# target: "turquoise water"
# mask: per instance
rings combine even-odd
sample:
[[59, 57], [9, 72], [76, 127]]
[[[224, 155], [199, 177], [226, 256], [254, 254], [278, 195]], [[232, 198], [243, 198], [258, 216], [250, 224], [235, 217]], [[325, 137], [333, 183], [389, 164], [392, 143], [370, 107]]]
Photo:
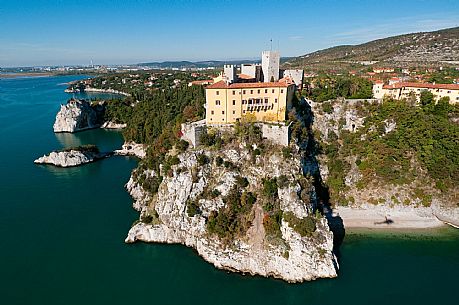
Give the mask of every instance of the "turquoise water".
[[55, 113], [70, 95], [64, 93], [65, 83], [78, 77], [61, 77], [0, 79], [0, 246], [0, 304], [262, 304], [457, 304], [457, 275], [459, 271], [459, 232], [451, 230], [424, 236], [412, 235], [347, 235], [341, 248], [341, 269], [339, 278], [292, 285], [278, 280], [246, 276], [218, 270], [198, 257], [193, 250], [180, 245], [124, 244], [124, 239], [131, 224], [138, 216], [131, 206], [131, 199], [123, 187], [136, 163], [132, 158], [114, 157], [78, 168], [62, 169], [34, 165], [32, 160], [53, 149], [74, 145], [91, 143], [98, 144], [104, 151], [121, 146], [122, 138], [119, 133], [97, 130], [68, 135], [56, 135], [51, 131]]

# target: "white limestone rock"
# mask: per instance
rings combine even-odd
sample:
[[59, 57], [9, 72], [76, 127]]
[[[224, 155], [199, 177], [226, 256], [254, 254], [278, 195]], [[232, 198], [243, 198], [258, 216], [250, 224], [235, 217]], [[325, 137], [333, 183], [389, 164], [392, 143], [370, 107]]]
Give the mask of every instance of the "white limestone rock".
[[[259, 223], [262, 234], [254, 237], [247, 232], [247, 236], [236, 240], [230, 245], [223, 245], [218, 238], [209, 234], [206, 228], [206, 218], [212, 211], [216, 211], [224, 206], [221, 195], [213, 199], [199, 199], [201, 213], [189, 218], [186, 205], [187, 200], [197, 198], [203, 190], [209, 187], [226, 193], [234, 184], [235, 171], [212, 163], [202, 166], [197, 165], [197, 155], [203, 153], [213, 158], [215, 153], [211, 151], [188, 151], [179, 155], [181, 163], [173, 167], [173, 175], [164, 177], [157, 194], [153, 198], [131, 178], [127, 187], [135, 201], [134, 208], [144, 211], [154, 209], [158, 219], [152, 223], [139, 222], [131, 228], [125, 241], [129, 243], [137, 241], [165, 243], [177, 243], [192, 247], [206, 260], [218, 268], [228, 270], [279, 278], [289, 282], [299, 282], [321, 278], [332, 278], [337, 276], [337, 264], [333, 252], [333, 234], [329, 229], [325, 217], [318, 221], [316, 231], [312, 237], [302, 237], [283, 221], [281, 229], [283, 244], [274, 245], [265, 239], [263, 224]], [[250, 183], [249, 188], [262, 185], [262, 179], [268, 176], [277, 176], [285, 173], [291, 179], [301, 173], [301, 163], [294, 158], [287, 160], [275, 155], [256, 162], [242, 161], [234, 151], [227, 151], [224, 156], [238, 164], [240, 174], [248, 179]], [[279, 190], [279, 196], [281, 209], [292, 212], [300, 218], [310, 214], [311, 208], [298, 198], [299, 185], [292, 185]], [[258, 214], [258, 220], [262, 221], [264, 213], [260, 205], [255, 205], [253, 211]], [[249, 231], [255, 226], [257, 214]]]
[[115, 155], [130, 156], [135, 156], [139, 158], [144, 158], [146, 155], [146, 148], [144, 144], [139, 144], [132, 142], [125, 142], [120, 150], [115, 150], [114, 153]]
[[101, 128], [108, 129], [122, 129], [127, 127], [127, 124], [118, 123], [110, 122], [112, 121], [107, 121], [102, 124]]
[[101, 123], [100, 122], [103, 110], [103, 106], [99, 105], [92, 107], [89, 102], [82, 100], [70, 99], [67, 104], [61, 106], [60, 110], [56, 116], [56, 119], [53, 128], [54, 132], [67, 132], [71, 133], [84, 130], [96, 128], [100, 127]]
[[108, 155], [107, 154], [103, 154], [92, 152], [87, 152], [76, 150], [71, 150], [69, 151], [55, 151], [41, 157], [35, 160], [34, 163], [39, 164], [48, 164], [60, 167], [72, 167], [77, 166], [95, 161]]

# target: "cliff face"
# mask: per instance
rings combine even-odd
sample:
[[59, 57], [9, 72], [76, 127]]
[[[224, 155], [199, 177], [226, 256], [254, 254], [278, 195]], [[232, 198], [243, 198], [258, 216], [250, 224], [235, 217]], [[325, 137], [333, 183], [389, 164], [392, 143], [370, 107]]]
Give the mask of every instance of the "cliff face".
[[[139, 240], [147, 242], [178, 243], [194, 248], [207, 261], [213, 264], [218, 268], [265, 276], [280, 278], [290, 282], [298, 282], [320, 278], [331, 278], [337, 276], [337, 265], [333, 252], [333, 236], [324, 217], [312, 215], [312, 203], [306, 198], [313, 197], [314, 190], [311, 184], [306, 183], [302, 174], [299, 154], [285, 158], [280, 151], [272, 148], [254, 158], [243, 144], [223, 149], [189, 150], [177, 155], [178, 161], [168, 169], [162, 168], [164, 178], [160, 184], [157, 194], [152, 195], [143, 188], [140, 182], [157, 175], [151, 171], [135, 174], [127, 184], [127, 188], [135, 200], [134, 207], [141, 212], [141, 220], [131, 228], [125, 242], [132, 242]], [[278, 185], [273, 192], [276, 198], [267, 200], [261, 189], [268, 179], [277, 177]], [[288, 215], [281, 218], [278, 228], [273, 231], [267, 224], [273, 211], [268, 206], [274, 201], [278, 211], [276, 215]], [[293, 222], [300, 222], [306, 218], [315, 223], [314, 231], [302, 235]], [[218, 221], [233, 221], [226, 231], [218, 233], [211, 229], [209, 222], [216, 222], [215, 227], [219, 226]], [[218, 218], [234, 204], [234, 194], [240, 194], [235, 204], [241, 204], [236, 215], [229, 213], [227, 217]], [[223, 237], [220, 234], [228, 234], [234, 227], [238, 227], [234, 235]], [[245, 177], [247, 182], [241, 188], [240, 177]], [[250, 196], [252, 200], [244, 200]]]
[[[316, 103], [309, 101], [314, 118], [314, 122], [312, 126], [323, 153], [316, 156], [319, 162], [320, 175], [325, 184], [330, 185], [331, 203], [334, 207], [343, 206], [338, 209], [352, 215], [349, 209], [356, 208], [357, 215], [362, 209], [377, 215], [384, 219], [384, 215], [397, 215], [397, 213], [414, 214], [429, 221], [433, 227], [439, 220], [459, 225], [459, 207], [456, 198], [458, 192], [457, 185], [453, 185], [448, 189], [441, 190], [437, 187], [438, 183], [429, 173], [428, 169], [418, 158], [416, 152], [405, 149], [399, 149], [401, 139], [393, 142], [385, 141], [401, 128], [405, 128], [409, 133], [412, 123], [399, 125], [400, 118], [404, 116], [397, 108], [381, 111], [380, 102], [365, 103], [357, 101], [338, 101]], [[373, 162], [381, 162], [382, 166], [373, 164]], [[392, 147], [384, 143], [394, 143]], [[399, 157], [403, 154], [404, 158]]]
[[66, 104], [61, 106], [60, 110], [56, 116], [56, 119], [53, 128], [55, 132], [69, 132], [71, 133], [84, 130], [96, 128], [100, 127], [103, 121], [104, 107], [103, 105], [99, 105], [93, 106], [88, 102], [84, 100], [78, 100], [72, 99]]

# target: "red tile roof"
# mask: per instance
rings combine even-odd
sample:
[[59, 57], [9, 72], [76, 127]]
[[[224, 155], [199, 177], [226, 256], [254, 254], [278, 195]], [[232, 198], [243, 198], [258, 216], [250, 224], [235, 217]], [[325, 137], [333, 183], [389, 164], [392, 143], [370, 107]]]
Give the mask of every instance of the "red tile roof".
[[399, 89], [405, 87], [421, 88], [432, 89], [440, 89], [455, 90], [459, 90], [459, 85], [457, 84], [440, 84], [422, 83], [402, 82], [398, 83], [397, 83], [390, 85], [386, 85], [382, 88], [387, 89]]
[[243, 74], [238, 74], [238, 78], [245, 79], [253, 79], [255, 78], [249, 75]]
[[196, 85], [202, 85], [209, 84], [213, 83], [213, 80], [211, 79], [209, 80], [199, 80], [191, 81], [191, 84]]
[[281, 87], [287, 87], [291, 85], [291, 83], [285, 80], [283, 82], [282, 80], [277, 82], [273, 82], [261, 83], [262, 82], [254, 83], [233, 83], [228, 85], [225, 81], [220, 81], [211, 85], [207, 86], [206, 89], [232, 89], [253, 88], [260, 88]]

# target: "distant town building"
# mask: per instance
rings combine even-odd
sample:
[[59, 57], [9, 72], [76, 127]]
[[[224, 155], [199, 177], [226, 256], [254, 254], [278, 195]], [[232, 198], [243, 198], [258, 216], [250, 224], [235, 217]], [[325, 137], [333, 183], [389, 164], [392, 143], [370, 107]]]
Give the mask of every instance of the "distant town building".
[[390, 97], [396, 99], [401, 99], [408, 98], [414, 94], [418, 102], [420, 100], [420, 96], [421, 92], [426, 90], [431, 92], [434, 96], [437, 101], [441, 98], [445, 97], [449, 98], [451, 104], [459, 103], [459, 85], [455, 84], [440, 84], [422, 83], [402, 82], [398, 82], [386, 85], [382, 81], [374, 82], [373, 89], [373, 94], [375, 98]]
[[212, 79], [208, 80], [197, 80], [189, 82], [188, 85], [189, 87], [194, 86], [201, 86], [208, 85], [214, 83], [214, 80]]
[[373, 72], [378, 74], [381, 73], [392, 73], [394, 72], [394, 68], [375, 68], [374, 67]]

